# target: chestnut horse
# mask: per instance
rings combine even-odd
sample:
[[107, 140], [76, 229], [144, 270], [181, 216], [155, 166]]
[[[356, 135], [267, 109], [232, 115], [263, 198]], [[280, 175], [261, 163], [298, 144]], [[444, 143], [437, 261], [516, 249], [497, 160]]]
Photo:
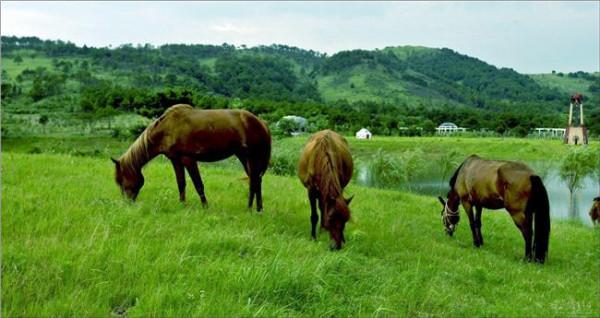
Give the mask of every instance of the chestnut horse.
[[[549, 202], [546, 190], [540, 178], [526, 165], [520, 162], [484, 160], [474, 154], [466, 159], [456, 171], [449, 182], [451, 188], [447, 195], [447, 202], [438, 197], [444, 207], [442, 211], [442, 218], [447, 234], [452, 235], [459, 221], [459, 204], [461, 203], [469, 219], [474, 244], [477, 248], [483, 244], [483, 238], [481, 234], [481, 214], [483, 208], [492, 209], [498, 209], [505, 208], [511, 216], [515, 224], [521, 230], [525, 243], [525, 258], [530, 261], [532, 257], [532, 250], [535, 251], [535, 261], [541, 263], [545, 261], [548, 248], [550, 229]], [[473, 215], [473, 206], [476, 210], [476, 216]]]
[[589, 212], [589, 214], [592, 220], [592, 223], [596, 223], [600, 224], [600, 197], [595, 197], [597, 198], [594, 198], [592, 206]]
[[118, 160], [111, 158], [115, 164], [116, 172], [116, 180], [124, 195], [134, 201], [144, 183], [141, 167], [161, 153], [169, 158], [173, 165], [178, 186], [180, 201], [185, 201], [185, 168], [190, 176], [203, 205], [206, 206], [207, 202], [204, 191], [204, 187], [196, 161], [210, 162], [219, 161], [234, 155], [239, 159], [249, 178], [250, 184], [248, 207], [252, 208], [253, 200], [256, 195], [257, 211], [262, 211], [261, 179], [268, 166], [271, 152], [271, 138], [269, 130], [263, 122], [250, 112], [243, 110], [200, 110], [184, 104], [178, 104], [167, 109], [158, 119], [151, 123], [122, 156]]
[[311, 230], [312, 238], [316, 240], [316, 225], [319, 219], [316, 209], [317, 200], [321, 214], [321, 227], [329, 231], [334, 244], [331, 248], [340, 249], [345, 242], [344, 233], [345, 224], [350, 218], [349, 204], [352, 198], [346, 199], [342, 196], [344, 187], [349, 183], [353, 172], [353, 164], [352, 157], [349, 151], [347, 141], [341, 136], [332, 130], [323, 130], [311, 136], [306, 145], [299, 160], [298, 171], [299, 178], [308, 191], [308, 196], [311, 208]]

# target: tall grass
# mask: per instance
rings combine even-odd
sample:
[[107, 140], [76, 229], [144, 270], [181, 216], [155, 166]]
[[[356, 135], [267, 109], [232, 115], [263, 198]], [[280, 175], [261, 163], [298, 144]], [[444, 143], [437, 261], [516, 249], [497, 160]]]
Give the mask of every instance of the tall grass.
[[172, 168], [167, 161], [154, 161], [144, 169], [146, 183], [136, 203], [123, 201], [113, 179], [113, 166], [108, 159], [46, 154], [3, 153], [2, 157], [2, 315], [7, 317], [92, 316], [228, 317], [237, 316], [345, 316], [544, 317], [596, 317], [600, 315], [598, 286], [600, 249], [597, 229], [568, 222], [553, 222], [548, 262], [542, 266], [522, 262], [522, 237], [506, 213], [484, 213], [483, 230], [487, 245], [478, 249], [472, 247], [469, 227], [462, 223], [453, 238], [445, 236], [439, 217], [439, 203], [433, 198], [392, 191], [362, 188], [352, 183], [346, 191], [356, 196], [351, 205], [352, 217], [346, 229], [347, 245], [339, 253], [328, 250], [328, 234], [322, 232], [316, 242], [310, 240], [309, 208], [304, 188], [296, 178], [276, 176], [269, 172], [264, 178], [265, 211], [262, 215], [246, 210], [247, 182], [241, 179], [243, 169], [225, 169], [209, 166], [202, 170], [209, 206], [204, 210], [190, 185], [187, 204], [179, 204]]

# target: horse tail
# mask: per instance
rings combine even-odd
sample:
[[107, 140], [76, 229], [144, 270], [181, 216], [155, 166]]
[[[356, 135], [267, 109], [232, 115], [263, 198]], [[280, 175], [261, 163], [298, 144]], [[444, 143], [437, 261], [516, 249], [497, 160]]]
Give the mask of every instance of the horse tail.
[[535, 261], [542, 263], [544, 263], [548, 249], [549, 242], [550, 228], [549, 200], [546, 189], [543, 184], [539, 176], [534, 175], [530, 177], [531, 185], [531, 195], [528, 201], [526, 209], [528, 215], [534, 214], [534, 239], [533, 248], [535, 255]]

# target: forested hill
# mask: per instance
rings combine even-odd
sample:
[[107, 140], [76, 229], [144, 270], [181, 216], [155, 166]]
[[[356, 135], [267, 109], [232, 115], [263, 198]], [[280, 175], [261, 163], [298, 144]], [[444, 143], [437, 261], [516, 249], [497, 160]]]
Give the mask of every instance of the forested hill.
[[[484, 115], [495, 112], [519, 118], [528, 118], [527, 128], [536, 125], [555, 125], [561, 121], [570, 92], [562, 86], [560, 77], [577, 80], [576, 88], [587, 93], [593, 109], [598, 109], [599, 75], [582, 72], [550, 75], [558, 78], [529, 76], [504, 68], [499, 69], [475, 58], [447, 49], [434, 49], [422, 47], [391, 47], [371, 51], [361, 50], [343, 51], [331, 56], [310, 50], [281, 45], [251, 47], [227, 45], [196, 45], [168, 44], [157, 47], [126, 44], [115, 48], [78, 46], [68, 42], [44, 40], [34, 37], [10, 37], [2, 36], [2, 104], [29, 97], [33, 104], [60, 96], [70, 95], [82, 112], [109, 108], [153, 116], [173, 102], [206, 103], [206, 98], [211, 98], [211, 103], [253, 105], [253, 111], [268, 113], [274, 118], [289, 111], [289, 104], [298, 105], [295, 112], [307, 116], [316, 113], [327, 113], [331, 124], [373, 125], [389, 126], [386, 132], [391, 133], [400, 122], [378, 117], [400, 111], [412, 116], [414, 121], [453, 119], [471, 128], [483, 127], [501, 131], [522, 125], [506, 123], [497, 130], [493, 116]], [[376, 114], [362, 118], [353, 117], [352, 112]], [[273, 102], [268, 105], [256, 106], [258, 100]], [[320, 110], [323, 106], [336, 110]]]

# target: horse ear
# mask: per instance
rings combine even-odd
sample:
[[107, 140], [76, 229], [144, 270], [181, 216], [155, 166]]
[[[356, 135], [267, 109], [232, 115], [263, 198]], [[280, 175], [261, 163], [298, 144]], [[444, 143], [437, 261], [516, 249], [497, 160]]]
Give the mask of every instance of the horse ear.
[[353, 199], [354, 197], [354, 196], [353, 194], [350, 198], [346, 199], [345, 200], [347, 205], [349, 205]]
[[119, 166], [120, 164], [120, 162], [118, 160], [111, 157], [111, 159], [110, 157], [111, 161], [115, 163], [115, 165]]
[[446, 203], [442, 197], [440, 196], [438, 196], [438, 200], [442, 203], [441, 204], [445, 206], [446, 204]]

